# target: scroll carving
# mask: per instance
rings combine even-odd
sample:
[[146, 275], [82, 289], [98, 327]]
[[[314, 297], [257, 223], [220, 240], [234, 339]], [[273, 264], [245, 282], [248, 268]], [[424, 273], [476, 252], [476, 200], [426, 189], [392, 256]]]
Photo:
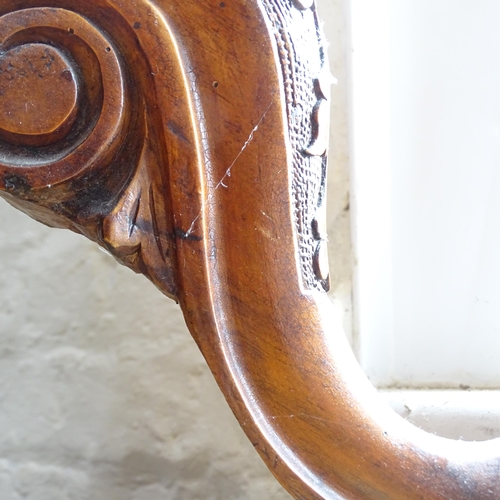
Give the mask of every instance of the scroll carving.
[[3, 55], [0, 61], [0, 107], [2, 114], [0, 125], [0, 188], [9, 202], [47, 225], [67, 228], [83, 234], [103, 246], [121, 262], [136, 271], [144, 274], [171, 296], [175, 296], [173, 254], [174, 238], [163, 193], [167, 190], [164, 168], [166, 162], [155, 131], [161, 121], [154, 113], [155, 101], [150, 68], [138, 51], [137, 26], [132, 27], [115, 13], [111, 22], [104, 3], [95, 2], [72, 9], [57, 7], [33, 7], [14, 9], [4, 6], [0, 24], [0, 39]]

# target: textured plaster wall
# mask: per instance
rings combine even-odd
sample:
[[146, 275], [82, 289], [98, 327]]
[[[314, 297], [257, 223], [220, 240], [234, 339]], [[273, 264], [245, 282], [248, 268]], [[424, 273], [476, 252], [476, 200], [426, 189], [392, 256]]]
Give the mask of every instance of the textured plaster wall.
[[[176, 303], [163, 297], [147, 280], [116, 264], [113, 259], [79, 236], [41, 226], [2, 202], [0, 208], [0, 500], [282, 500], [290, 498], [272, 477], [236, 423], [185, 326]], [[332, 295], [345, 311], [345, 325], [350, 329], [350, 247], [348, 198], [347, 72], [345, 62], [345, 0], [324, 0], [320, 2], [332, 45], [332, 71], [340, 82], [333, 90], [333, 150], [329, 192], [331, 204], [329, 222], [330, 237], [337, 249], [331, 251]]]

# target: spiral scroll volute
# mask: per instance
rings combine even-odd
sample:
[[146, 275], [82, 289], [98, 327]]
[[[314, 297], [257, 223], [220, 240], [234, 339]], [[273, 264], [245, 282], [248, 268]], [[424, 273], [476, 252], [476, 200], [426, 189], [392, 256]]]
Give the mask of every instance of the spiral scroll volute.
[[[14, 11], [4, 15], [0, 23], [0, 41], [2, 48], [0, 63], [0, 185], [6, 191], [26, 199], [45, 199], [48, 205], [52, 200], [63, 205], [71, 196], [70, 184], [80, 189], [82, 183], [97, 175], [100, 168], [123, 147], [124, 130], [131, 125], [129, 108], [133, 107], [123, 68], [113, 43], [86, 18], [70, 10], [40, 7]], [[130, 173], [123, 171], [112, 175], [111, 184], [123, 184]], [[117, 186], [110, 185], [110, 191]]]
[[63, 2], [66, 7], [29, 2], [28, 8], [18, 9], [19, 2], [8, 2], [0, 7], [0, 194], [11, 204], [47, 225], [66, 228], [81, 233], [102, 245], [120, 261], [138, 272], [145, 274], [168, 295], [175, 296], [173, 273], [173, 233], [169, 216], [158, 218], [157, 213], [168, 214], [168, 192], [164, 138], [158, 125], [162, 120], [154, 116], [156, 93], [150, 62], [141, 54], [139, 35], [140, 22], [133, 23], [108, 4], [98, 0], [94, 2]]

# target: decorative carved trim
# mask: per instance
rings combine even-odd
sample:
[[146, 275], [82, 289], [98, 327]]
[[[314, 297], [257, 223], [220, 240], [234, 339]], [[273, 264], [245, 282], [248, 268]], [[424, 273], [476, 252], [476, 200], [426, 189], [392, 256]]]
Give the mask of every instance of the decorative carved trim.
[[283, 72], [283, 84], [285, 91], [290, 140], [293, 159], [293, 170], [292, 189], [295, 200], [295, 214], [300, 262], [305, 289], [329, 290], [328, 256], [326, 251], [325, 232], [318, 238], [313, 229], [316, 220], [325, 220], [326, 154], [329, 132], [329, 80], [330, 76], [324, 50], [324, 44], [314, 1], [284, 0], [263, 0], [275, 36]]

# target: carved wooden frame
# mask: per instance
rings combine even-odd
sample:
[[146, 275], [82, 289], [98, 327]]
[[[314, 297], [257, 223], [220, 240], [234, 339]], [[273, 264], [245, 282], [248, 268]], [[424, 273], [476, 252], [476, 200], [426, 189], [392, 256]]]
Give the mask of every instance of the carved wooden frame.
[[[120, 262], [149, 277], [166, 295], [180, 302], [188, 326], [244, 431], [277, 479], [296, 499], [500, 499], [500, 455], [497, 442], [472, 443], [448, 441], [418, 430], [394, 414], [380, 399], [357, 365], [323, 290], [328, 288], [328, 269], [325, 256], [324, 203], [329, 76], [314, 0], [3, 0], [0, 6], [0, 190], [9, 202], [45, 224], [77, 231], [109, 250]], [[26, 112], [27, 99], [40, 105]]]

